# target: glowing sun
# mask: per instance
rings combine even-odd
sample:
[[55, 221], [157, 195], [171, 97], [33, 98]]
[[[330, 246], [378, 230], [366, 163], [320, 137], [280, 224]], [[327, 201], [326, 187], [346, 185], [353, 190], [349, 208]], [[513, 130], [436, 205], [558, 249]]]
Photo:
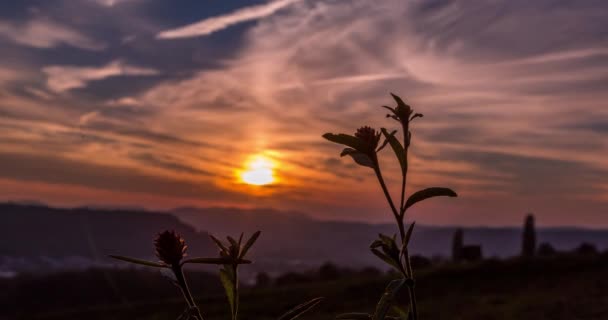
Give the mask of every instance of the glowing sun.
[[274, 165], [272, 160], [262, 155], [257, 155], [252, 157], [246, 165], [244, 170], [240, 173], [240, 177], [243, 182], [247, 184], [260, 186], [263, 185], [267, 185], [275, 182], [274, 171]]

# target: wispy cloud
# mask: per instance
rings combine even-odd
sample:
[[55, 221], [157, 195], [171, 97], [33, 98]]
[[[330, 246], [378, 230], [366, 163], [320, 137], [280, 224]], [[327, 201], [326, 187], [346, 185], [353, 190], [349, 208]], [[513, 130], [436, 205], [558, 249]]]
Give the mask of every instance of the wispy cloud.
[[236, 24], [266, 17], [273, 14], [279, 10], [300, 0], [276, 0], [266, 4], [246, 7], [225, 15], [217, 16], [205, 19], [201, 21], [182, 27], [161, 32], [156, 36], [161, 39], [170, 39], [194, 37], [208, 35]]
[[[119, 43], [124, 36], [137, 33], [137, 39], [120, 47], [121, 51], [87, 55], [72, 63], [73, 56], [37, 56], [29, 84], [20, 73], [0, 71], [0, 151], [5, 152], [5, 162], [12, 163], [0, 176], [16, 180], [70, 184], [97, 188], [109, 202], [125, 195], [108, 196], [114, 185], [125, 183], [104, 172], [115, 172], [140, 182], [129, 185], [129, 200], [154, 205], [148, 196], [162, 194], [167, 186], [175, 188], [172, 194], [202, 205], [216, 201], [218, 194], [227, 201], [246, 198], [233, 174], [252, 153], [267, 152], [279, 163], [277, 197], [256, 198], [255, 205], [308, 210], [326, 218], [382, 219], [369, 213], [383, 209], [382, 193], [369, 193], [368, 183], [375, 183], [369, 172], [338, 156], [340, 148], [319, 138], [326, 131], [352, 132], [362, 124], [393, 129], [398, 125], [384, 118], [380, 106], [392, 103], [388, 92], [398, 93], [426, 117], [413, 126], [411, 190], [437, 184], [453, 187], [462, 197], [446, 206], [440, 200], [414, 209], [412, 218], [427, 223], [503, 224], [520, 223], [520, 213], [533, 209], [543, 224], [605, 224], [606, 184], [599, 179], [608, 173], [608, 161], [597, 154], [608, 153], [606, 141], [608, 85], [608, 43], [604, 33], [608, 5], [599, 1], [562, 4], [551, 0], [523, 1], [325, 0], [274, 1], [205, 20], [197, 24], [162, 33], [164, 38], [191, 37], [209, 34], [248, 19], [264, 18], [244, 29], [228, 56], [217, 43], [224, 44], [222, 36], [206, 38], [203, 47], [198, 41], [167, 42], [144, 36], [157, 33], [157, 22], [135, 32], [127, 28], [108, 43]], [[399, 165], [384, 160], [387, 183], [398, 185]], [[126, 82], [111, 77], [156, 75], [162, 69], [162, 76]], [[48, 159], [56, 164], [39, 172], [32, 169], [39, 159]], [[86, 93], [54, 94], [88, 86]], [[48, 78], [41, 84], [39, 73], [41, 62]], [[109, 55], [126, 59], [106, 64]], [[24, 46], [9, 46], [8, 50], [25, 51]], [[152, 184], [170, 179], [171, 183], [157, 187]], [[110, 78], [97, 87], [89, 82]], [[43, 89], [41, 94], [28, 90], [26, 86]], [[78, 165], [83, 172], [65, 172]], [[38, 159], [25, 162], [23, 153]], [[132, 66], [125, 61], [144, 61]]]
[[94, 40], [76, 30], [47, 19], [34, 19], [24, 23], [13, 23], [0, 21], [0, 36], [7, 38], [19, 44], [37, 48], [52, 48], [62, 44], [88, 50], [102, 50], [107, 46], [102, 42]]
[[61, 92], [72, 89], [86, 87], [88, 82], [102, 80], [110, 77], [123, 76], [149, 76], [158, 75], [159, 71], [154, 69], [129, 65], [118, 59], [100, 67], [87, 67], [65, 66], [48, 66], [41, 69], [47, 76], [47, 85], [49, 89], [57, 92]]
[[[543, 179], [565, 181], [576, 178], [580, 172], [607, 172], [608, 163], [594, 155], [602, 145], [600, 133], [566, 131], [559, 129], [564, 123], [578, 122], [589, 116], [606, 117], [605, 112], [597, 108], [597, 102], [608, 98], [602, 79], [608, 79], [608, 70], [598, 67], [606, 58], [606, 47], [600, 42], [602, 20], [597, 12], [605, 9], [581, 6], [566, 16], [556, 11], [547, 12], [548, 2], [531, 6], [512, 3], [512, 13], [495, 18], [500, 6], [491, 3], [449, 2], [441, 6], [427, 6], [422, 2], [387, 1], [380, 3], [356, 2], [306, 2], [285, 14], [272, 16], [253, 27], [247, 34], [244, 48], [220, 70], [202, 71], [190, 79], [164, 82], [140, 97], [143, 104], [153, 107], [166, 117], [202, 119], [210, 126], [220, 128], [227, 118], [236, 123], [248, 123], [230, 130], [237, 137], [253, 137], [279, 149], [293, 170], [284, 169], [288, 180], [311, 198], [324, 199], [329, 191], [339, 200], [344, 198], [334, 190], [342, 183], [310, 163], [323, 163], [332, 146], [319, 143], [319, 135], [328, 130], [350, 131], [364, 123], [390, 127], [373, 108], [389, 102], [388, 90], [399, 93], [430, 119], [416, 123], [412, 163], [417, 173], [412, 179], [415, 188], [438, 182], [453, 186], [468, 198], [480, 200], [490, 197], [498, 202], [521, 191], [546, 188]], [[549, 190], [554, 197], [592, 196], [597, 202], [601, 197], [601, 189], [591, 187]], [[565, 19], [577, 27], [568, 34], [586, 41], [568, 42], [558, 33], [546, 33]], [[528, 193], [519, 196], [538, 208], [556, 208]], [[351, 194], [343, 197], [369, 199], [359, 189], [343, 185]], [[492, 223], [491, 218], [478, 211], [478, 223]], [[485, 159], [506, 164], [495, 170]], [[365, 203], [350, 204], [366, 211], [372, 209]], [[237, 147], [247, 153], [256, 152], [250, 145]], [[219, 136], [212, 141], [232, 141], [233, 137]], [[287, 198], [298, 204], [298, 195], [290, 194]], [[518, 159], [534, 159], [534, 167]], [[215, 108], [219, 101], [231, 108]], [[541, 173], [537, 167], [553, 166]], [[544, 11], [542, 22], [534, 19]], [[509, 211], [525, 210], [511, 205]], [[520, 179], [535, 174], [536, 179]], [[323, 181], [332, 180], [330, 189]], [[292, 159], [308, 159], [305, 163]], [[447, 217], [435, 217], [443, 222]], [[174, 126], [167, 131], [180, 130]]]

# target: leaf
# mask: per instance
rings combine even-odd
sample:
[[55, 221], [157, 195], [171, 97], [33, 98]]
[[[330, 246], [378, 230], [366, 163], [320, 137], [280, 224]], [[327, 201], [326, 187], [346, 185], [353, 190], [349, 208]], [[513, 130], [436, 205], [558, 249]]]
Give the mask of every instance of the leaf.
[[408, 311], [403, 310], [401, 307], [394, 305], [393, 304], [392, 309], [393, 311], [398, 314], [398, 315], [397, 319], [402, 320], [409, 320], [410, 318], [410, 312]]
[[234, 314], [235, 306], [235, 300], [236, 298], [234, 294], [234, 282], [232, 278], [226, 269], [222, 268], [221, 270], [220, 268], [220, 279], [223, 286], [230, 305], [231, 313], [232, 314]]
[[438, 187], [432, 187], [430, 188], [424, 189], [416, 192], [409, 197], [404, 207], [405, 210], [410, 207], [416, 203], [432, 197], [442, 196], [457, 197], [457, 194], [452, 190], [448, 188]]
[[[387, 139], [385, 139], [381, 146], [375, 151], [378, 152], [382, 150], [389, 142], [389, 140]], [[397, 130], [393, 130], [390, 134], [392, 136], [394, 136], [396, 134]]]
[[230, 236], [227, 236], [227, 240], [229, 241], [232, 246], [238, 247], [238, 244], [236, 240]]
[[344, 313], [337, 316], [336, 317], [337, 320], [365, 320], [372, 319], [372, 316], [366, 313]]
[[339, 134], [327, 133], [322, 136], [322, 137], [332, 142], [340, 144], [345, 145], [354, 149], [358, 150], [362, 150], [363, 148], [363, 144], [360, 140], [360, 139], [354, 136], [345, 134]]
[[228, 250], [219, 239], [218, 239], [212, 235], [209, 235], [210, 237], [220, 249], [221, 250], [227, 253], [228, 251]]
[[410, 109], [411, 107], [404, 102], [400, 97], [392, 93], [390, 93], [393, 98], [397, 103], [399, 107]]
[[313, 308], [318, 305], [323, 298], [322, 297], [318, 297], [299, 305], [290, 310], [281, 316], [278, 320], [291, 320], [296, 319]]
[[384, 320], [389, 309], [391, 305], [394, 300], [395, 296], [406, 281], [403, 279], [398, 279], [390, 282], [386, 288], [384, 293], [378, 303], [374, 314], [372, 318], [374, 320]]
[[393, 238], [392, 238], [381, 233], [378, 234], [378, 235], [381, 240], [384, 244], [389, 245], [394, 241]]
[[356, 163], [360, 165], [372, 168], [376, 168], [376, 165], [372, 159], [367, 155], [354, 149], [350, 148], [345, 148], [339, 156], [343, 156], [347, 155], [351, 156]]
[[411, 121], [415, 119], [416, 118], [422, 118], [423, 116], [423, 114], [419, 113], [414, 114], [412, 117], [411, 117], [409, 121]]
[[407, 170], [407, 160], [404, 148], [395, 136], [390, 134], [385, 128], [381, 128], [381, 130], [387, 141], [388, 141], [392, 148], [400, 164], [402, 172], [402, 174], [405, 174]]
[[169, 266], [163, 263], [159, 263], [145, 260], [138, 259], [127, 257], [115, 255], [109, 255], [109, 257], [120, 260], [136, 264], [148, 266], [153, 267], [164, 268], [168, 268]]
[[372, 249], [382, 246], [383, 242], [380, 240], [374, 240], [370, 245], [370, 249]]
[[187, 263], [208, 264], [220, 265], [237, 264], [248, 264], [252, 263], [252, 261], [243, 259], [234, 259], [227, 257], [223, 257], [221, 258], [197, 258], [187, 259], [182, 262], [183, 264]]
[[399, 271], [402, 272], [402, 268], [400, 267], [398, 263], [388, 256], [378, 250], [374, 248], [370, 250], [373, 252], [372, 253], [388, 264], [395, 268]]
[[406, 232], [402, 246], [403, 249], [407, 248], [408, 245], [413, 231], [414, 225], [415, 227], [415, 222], [412, 222], [408, 228], [408, 229]]
[[248, 240], [243, 247], [239, 257], [242, 258], [243, 258], [248, 251], [253, 245], [261, 234], [261, 231], [256, 231]]
[[395, 109], [391, 107], [384, 105], [380, 107], [387, 109], [393, 113], [393, 114], [395, 113]]
[[160, 271], [161, 275], [167, 279], [172, 283], [175, 285], [179, 286], [179, 283], [175, 274], [172, 269], [166, 268], [162, 268]]

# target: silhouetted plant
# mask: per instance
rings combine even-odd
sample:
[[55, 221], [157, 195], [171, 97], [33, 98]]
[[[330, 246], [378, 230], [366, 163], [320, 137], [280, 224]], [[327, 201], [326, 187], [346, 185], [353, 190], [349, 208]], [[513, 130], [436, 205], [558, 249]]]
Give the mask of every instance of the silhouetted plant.
[[[396, 136], [397, 130], [390, 132], [383, 127], [379, 131], [367, 126], [359, 128], [354, 135], [326, 133], [322, 136], [330, 141], [346, 146], [341, 153], [341, 156], [349, 155], [359, 165], [371, 168], [374, 172], [387, 201], [397, 225], [399, 232], [399, 241], [397, 235], [387, 236], [379, 233], [379, 239], [374, 241], [370, 247], [372, 253], [397, 271], [400, 275], [400, 279], [394, 280], [389, 283], [375, 310], [374, 314], [350, 313], [339, 315], [336, 319], [368, 319], [379, 320], [396, 318], [387, 315], [391, 308], [398, 313], [397, 319], [417, 319], [417, 307], [414, 287], [415, 283], [408, 247], [414, 226], [414, 221], [406, 228], [405, 217], [407, 209], [419, 202], [432, 197], [441, 196], [454, 197], [458, 195], [449, 188], [433, 187], [414, 192], [406, 199], [406, 189], [408, 169], [408, 152], [412, 135], [409, 129], [411, 123], [414, 119], [424, 117], [419, 113], [414, 113], [413, 109], [398, 96], [391, 93], [397, 107], [382, 106], [391, 112], [386, 117], [397, 121], [401, 127], [403, 135], [403, 145]], [[398, 204], [394, 202], [384, 180], [377, 154], [388, 145], [390, 145], [399, 163], [401, 170], [401, 177], [400, 200]], [[407, 287], [409, 296], [409, 311], [406, 312], [394, 305], [394, 297], [403, 286]], [[385, 140], [380, 144], [381, 137]]]
[[462, 260], [462, 251], [464, 243], [463, 240], [463, 230], [459, 228], [454, 233], [452, 243], [452, 260], [456, 262], [458, 262]]
[[[220, 265], [220, 278], [230, 305], [232, 320], [238, 319], [239, 301], [239, 288], [238, 267], [242, 264], [251, 264], [250, 260], [245, 259], [246, 254], [260, 235], [260, 231], [255, 232], [247, 241], [243, 243], [243, 233], [237, 242], [233, 237], [227, 236], [228, 243], [224, 244], [214, 236], [210, 236], [220, 250], [220, 257], [214, 258], [195, 258], [185, 259], [187, 247], [184, 239], [173, 231], [160, 232], [154, 242], [156, 255], [160, 260], [156, 262], [115, 255], [110, 255], [112, 258], [144, 266], [160, 268], [162, 273], [169, 278], [171, 282], [179, 288], [186, 302], [186, 310], [179, 316], [177, 320], [204, 320], [201, 311], [195, 302], [187, 283], [183, 269], [184, 264], [203, 264]], [[313, 308], [320, 302], [321, 298], [316, 298], [297, 306], [283, 315], [279, 320], [292, 320]]]
[[536, 234], [534, 221], [534, 217], [532, 214], [528, 214], [525, 219], [522, 244], [522, 257], [534, 257], [536, 250]]

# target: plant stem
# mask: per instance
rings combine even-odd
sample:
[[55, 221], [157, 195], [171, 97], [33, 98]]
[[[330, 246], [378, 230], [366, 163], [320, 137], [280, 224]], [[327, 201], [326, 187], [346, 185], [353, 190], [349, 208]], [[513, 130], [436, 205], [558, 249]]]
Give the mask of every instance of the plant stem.
[[405, 237], [405, 232], [403, 224], [400, 218], [399, 212], [396, 208], [393, 202], [385, 183], [380, 170], [379, 165], [374, 166], [374, 170], [387, 200], [393, 212], [393, 214], [399, 227], [400, 237], [403, 240]]
[[181, 266], [173, 266], [172, 269], [175, 275], [180, 288], [188, 305], [189, 309], [196, 309], [198, 319], [203, 320], [202, 314], [196, 305], [189, 289]]
[[405, 190], [407, 178], [408, 164], [408, 148], [409, 150], [408, 132], [405, 130], [410, 130], [404, 126], [403, 130], [404, 142], [404, 166], [402, 176], [401, 194], [400, 209], [400, 223], [403, 224], [403, 220], [405, 211]]
[[405, 257], [406, 271], [409, 277], [412, 281], [412, 283], [408, 285], [408, 290], [410, 301], [410, 311], [412, 315], [412, 320], [416, 320], [418, 319], [416, 298], [414, 286], [414, 277], [408, 250], [406, 250], [405, 255]]
[[240, 301], [239, 300], [239, 289], [238, 268], [238, 264], [233, 264], [232, 267], [233, 267], [234, 281], [233, 291], [234, 299], [234, 307], [232, 320], [237, 320], [238, 316], [239, 306]]

